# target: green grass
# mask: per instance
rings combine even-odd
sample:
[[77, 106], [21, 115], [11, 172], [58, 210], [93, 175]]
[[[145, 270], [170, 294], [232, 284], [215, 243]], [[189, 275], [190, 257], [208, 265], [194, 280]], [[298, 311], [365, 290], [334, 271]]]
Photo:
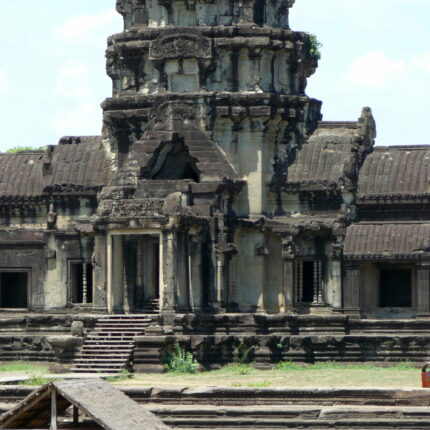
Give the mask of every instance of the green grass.
[[398, 364], [385, 367], [361, 364], [344, 364], [333, 362], [315, 363], [317, 364], [305, 365], [288, 361], [284, 362], [279, 362], [273, 370], [276, 371], [292, 372], [297, 371], [321, 371], [338, 370], [349, 371], [353, 370], [370, 371], [392, 371], [392, 372], [404, 370], [417, 370], [411, 363], [406, 361]]
[[132, 380], [115, 382], [120, 385], [136, 385], [170, 387], [190, 387], [207, 386], [230, 387], [274, 387], [297, 388], [365, 387], [374, 388], [421, 388], [421, 370], [413, 367], [410, 363], [406, 362], [386, 367], [381, 367], [363, 364], [343, 364], [332, 362], [306, 365], [289, 362], [281, 362], [272, 370], [258, 370], [247, 364], [231, 364], [218, 370], [201, 372], [188, 375], [182, 374], [136, 374]]
[[210, 373], [215, 374], [221, 374], [219, 375], [227, 374], [248, 375], [257, 371], [249, 364], [245, 364], [233, 363], [226, 366], [225, 366], [218, 370], [211, 371]]
[[22, 361], [16, 361], [14, 362], [7, 362], [0, 363], [0, 373], [19, 373], [23, 374], [44, 373], [48, 373], [48, 366], [40, 364]]

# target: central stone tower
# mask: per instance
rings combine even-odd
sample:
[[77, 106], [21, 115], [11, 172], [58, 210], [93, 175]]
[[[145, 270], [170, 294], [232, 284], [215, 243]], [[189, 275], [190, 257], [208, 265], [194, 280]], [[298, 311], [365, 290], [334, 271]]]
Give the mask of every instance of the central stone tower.
[[[320, 102], [305, 96], [306, 81], [317, 67], [317, 57], [309, 34], [289, 30], [288, 14], [295, 0], [117, 0], [117, 10], [124, 18], [124, 31], [109, 38], [107, 53], [107, 72], [113, 82], [113, 96], [104, 102], [104, 135], [116, 167], [115, 177], [100, 195], [99, 228], [109, 229], [121, 227], [147, 229], [153, 228], [155, 216], [165, 245], [160, 255], [161, 309], [177, 310], [208, 308], [214, 310], [240, 306], [243, 311], [263, 310], [264, 288], [269, 289], [274, 296], [282, 292], [282, 265], [275, 269], [281, 272], [272, 278], [272, 286], [265, 287], [269, 262], [264, 259], [268, 240], [259, 228], [250, 227], [252, 218], [285, 216], [283, 192], [290, 164], [295, 160], [297, 150], [316, 128], [320, 117]], [[130, 285], [140, 288], [136, 269], [125, 268], [122, 280], [111, 279], [111, 292], [125, 281], [126, 290], [117, 305], [126, 307], [130, 296], [134, 297], [133, 307], [139, 300]], [[197, 288], [193, 280], [193, 266], [187, 262], [193, 252], [197, 255]], [[271, 260], [281, 262], [281, 240], [274, 239], [277, 257]], [[256, 284], [255, 292], [241, 293], [242, 284]], [[252, 270], [245, 274], [235, 267], [252, 265]], [[273, 306], [278, 310], [286, 308], [280, 302]], [[128, 247], [123, 237], [122, 256]], [[173, 243], [170, 255], [166, 255], [169, 243]]]

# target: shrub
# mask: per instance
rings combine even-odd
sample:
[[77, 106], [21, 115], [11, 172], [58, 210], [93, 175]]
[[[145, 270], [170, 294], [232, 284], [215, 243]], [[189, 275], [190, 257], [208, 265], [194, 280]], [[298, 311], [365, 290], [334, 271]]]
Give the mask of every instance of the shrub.
[[36, 148], [29, 146], [15, 146], [17, 147], [13, 147], [7, 150], [6, 153], [16, 153], [24, 151], [41, 151], [45, 150], [46, 147], [40, 147]]
[[199, 363], [195, 360], [193, 356], [190, 352], [186, 351], [180, 346], [178, 342], [175, 342], [172, 351], [167, 353], [164, 360], [166, 368], [169, 372], [176, 373], [196, 373], [199, 368]]
[[45, 376], [36, 374], [32, 374], [29, 379], [28, 379], [22, 383], [22, 385], [37, 386], [42, 386], [47, 384], [55, 380], [55, 378], [46, 378]]
[[313, 34], [310, 34], [311, 49], [310, 52], [311, 56], [316, 60], [320, 60], [321, 58], [321, 49], [323, 46], [323, 44], [322, 43], [318, 41], [317, 36]]
[[233, 354], [233, 362], [237, 364], [247, 364], [251, 362], [250, 356], [251, 352], [255, 349], [255, 346], [251, 345], [252, 346], [248, 346], [243, 342], [242, 342], [234, 349]]

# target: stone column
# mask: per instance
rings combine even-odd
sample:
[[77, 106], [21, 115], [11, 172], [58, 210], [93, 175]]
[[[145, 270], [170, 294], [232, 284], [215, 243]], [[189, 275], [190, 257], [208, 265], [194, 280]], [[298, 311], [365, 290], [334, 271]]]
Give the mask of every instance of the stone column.
[[214, 304], [216, 308], [220, 311], [225, 311], [225, 287], [226, 289], [225, 280], [225, 260], [226, 260], [224, 252], [217, 252], [216, 257], [216, 299]]
[[345, 266], [345, 276], [343, 284], [343, 312], [353, 317], [360, 318], [361, 314], [360, 309], [360, 263], [356, 262], [347, 262]]
[[163, 280], [164, 284], [162, 289], [162, 293], [160, 297], [160, 309], [164, 312], [174, 312], [176, 303], [176, 283], [175, 279], [176, 271], [176, 234], [174, 230], [163, 231], [162, 237], [163, 243]]
[[284, 307], [284, 311], [288, 312], [293, 310], [295, 305], [294, 276], [294, 261], [296, 248], [295, 246], [293, 237], [289, 236], [282, 239], [282, 247], [283, 269], [283, 281]]
[[200, 238], [200, 234], [195, 236], [190, 236], [189, 268], [190, 278], [190, 304], [192, 312], [200, 311], [202, 308], [202, 244]]
[[416, 296], [417, 300], [417, 318], [430, 318], [430, 262], [425, 261], [417, 263], [417, 292]]
[[283, 257], [283, 280], [284, 302], [284, 311], [287, 312], [294, 310], [294, 269], [293, 265], [294, 263], [294, 259], [290, 257]]
[[123, 235], [112, 235], [113, 242], [112, 263], [112, 310], [119, 312], [123, 311], [124, 303], [124, 263], [123, 240]]
[[93, 311], [98, 312], [107, 312], [107, 281], [106, 277], [107, 267], [107, 251], [106, 232], [102, 231], [97, 231], [95, 235], [94, 250], [92, 257], [93, 277]]
[[340, 243], [332, 244], [332, 250], [331, 259], [332, 257], [331, 266], [331, 286], [333, 289], [333, 302], [332, 304], [333, 308], [333, 312], [342, 312], [342, 262], [341, 264], [343, 248]]

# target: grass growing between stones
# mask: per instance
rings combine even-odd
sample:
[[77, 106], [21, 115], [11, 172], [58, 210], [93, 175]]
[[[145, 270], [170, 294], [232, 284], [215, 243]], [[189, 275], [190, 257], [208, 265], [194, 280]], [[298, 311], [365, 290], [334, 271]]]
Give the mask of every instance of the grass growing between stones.
[[232, 364], [218, 370], [201, 372], [194, 374], [177, 374], [173, 373], [161, 374], [137, 374], [131, 379], [124, 381], [117, 382], [118, 385], [131, 385], [169, 387], [187, 387], [207, 386], [230, 387], [251, 387], [274, 388], [280, 387], [291, 388], [308, 388], [312, 387], [327, 388], [355, 387], [384, 388], [421, 388], [421, 374], [420, 369], [414, 368], [408, 363], [403, 363], [390, 367], [378, 367], [370, 365], [361, 365], [357, 364], [349, 365], [334, 363], [320, 363], [313, 365], [305, 365], [289, 362], [280, 363], [274, 370], [257, 370], [246, 364]]

